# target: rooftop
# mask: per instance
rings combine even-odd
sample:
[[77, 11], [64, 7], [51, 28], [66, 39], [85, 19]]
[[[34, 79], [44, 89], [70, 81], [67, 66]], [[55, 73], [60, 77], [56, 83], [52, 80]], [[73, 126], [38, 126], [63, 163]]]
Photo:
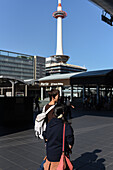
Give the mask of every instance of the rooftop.
[[19, 57], [28, 58], [29, 56], [29, 58], [34, 56], [32, 55], [31, 55], [20, 53], [9, 51], [4, 50], [0, 50], [0, 55], [8, 56], [15, 57]]
[[104, 76], [111, 72], [113, 72], [113, 69], [106, 69], [108, 70], [104, 70], [90, 71], [79, 72], [73, 73], [59, 74], [58, 74], [47, 76], [40, 79], [38, 80], [41, 81], [52, 80], [63, 79], [78, 78], [84, 77], [88, 77], [92, 76], [90, 77], [97, 76]]
[[38, 80], [41, 81], [51, 80], [64, 79], [71, 79], [69, 78], [75, 75], [81, 73], [79, 72], [75, 73], [71, 73], [61, 74], [56, 74], [44, 77]]

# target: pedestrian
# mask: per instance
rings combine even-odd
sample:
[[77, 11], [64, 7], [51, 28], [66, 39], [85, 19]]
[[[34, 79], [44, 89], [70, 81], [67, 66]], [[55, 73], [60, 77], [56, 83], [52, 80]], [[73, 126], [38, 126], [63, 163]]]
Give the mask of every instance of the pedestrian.
[[39, 114], [40, 110], [39, 101], [39, 97], [37, 96], [35, 99], [35, 109]]
[[38, 95], [35, 99], [34, 97], [33, 106], [33, 124], [35, 124], [35, 120], [37, 116], [40, 112], [39, 100]]
[[56, 170], [58, 166], [62, 153], [63, 133], [63, 130], [64, 122], [66, 127], [65, 132], [65, 153], [69, 158], [69, 152], [70, 154], [74, 143], [74, 138], [73, 131], [72, 127], [68, 123], [64, 121], [63, 117], [64, 111], [64, 105], [59, 105], [61, 104], [57, 105], [56, 105], [54, 109], [54, 118], [52, 118], [50, 122], [47, 124], [46, 131], [43, 132], [43, 134], [46, 144], [46, 156], [47, 154], [46, 162], [44, 164], [44, 170]]
[[71, 104], [70, 100], [70, 96], [68, 96], [66, 101], [67, 113], [66, 112], [67, 118], [68, 116], [70, 120], [72, 117], [71, 112], [71, 108], [76, 108]]
[[41, 113], [37, 115], [36, 119], [35, 120], [35, 127], [34, 125], [35, 136], [39, 138], [39, 139], [43, 139], [43, 131], [45, 131], [46, 127], [46, 126], [54, 116], [53, 112], [54, 110], [55, 105], [58, 101], [59, 97], [59, 90], [55, 89], [52, 89], [49, 93], [50, 98], [50, 102], [46, 105], [44, 106]]

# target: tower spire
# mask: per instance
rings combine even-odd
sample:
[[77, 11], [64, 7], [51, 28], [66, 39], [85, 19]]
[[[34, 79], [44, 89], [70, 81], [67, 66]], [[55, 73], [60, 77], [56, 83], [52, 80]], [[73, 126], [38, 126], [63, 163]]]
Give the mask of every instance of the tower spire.
[[61, 3], [61, 0], [58, 0], [58, 4]]
[[61, 6], [61, 0], [58, 0], [58, 6]]
[[62, 36], [62, 19], [66, 17], [67, 15], [67, 13], [63, 11], [62, 12], [61, 0], [58, 0], [58, 4], [57, 11], [53, 13], [53, 18], [54, 16], [57, 20], [57, 42], [56, 55], [63, 55], [63, 51]]
[[63, 51], [62, 34], [62, 19], [66, 17], [67, 15], [68, 14], [64, 11], [62, 11], [61, 0], [58, 0], [58, 4], [57, 11], [56, 10], [53, 14], [53, 17], [57, 19], [57, 42], [56, 53], [56, 57], [59, 58], [60, 61], [65, 62], [69, 59], [68, 55], [66, 59], [66, 55], [64, 58]]

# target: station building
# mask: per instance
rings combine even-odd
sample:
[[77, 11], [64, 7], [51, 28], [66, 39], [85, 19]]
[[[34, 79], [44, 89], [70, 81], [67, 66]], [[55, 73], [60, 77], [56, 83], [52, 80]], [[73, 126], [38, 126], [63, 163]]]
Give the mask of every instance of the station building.
[[45, 76], [45, 59], [44, 57], [28, 55], [26, 54], [17, 53], [9, 51], [1, 50], [0, 51], [0, 75], [9, 76], [19, 79], [23, 80], [34, 79], [38, 79]]
[[38, 79], [43, 77], [46, 75], [45, 68], [45, 59], [44, 57], [28, 55], [26, 54], [12, 52], [10, 51], [0, 50], [0, 85], [1, 95], [12, 96], [25, 96], [29, 95], [34, 97], [35, 93], [39, 93], [40, 90], [38, 86]]

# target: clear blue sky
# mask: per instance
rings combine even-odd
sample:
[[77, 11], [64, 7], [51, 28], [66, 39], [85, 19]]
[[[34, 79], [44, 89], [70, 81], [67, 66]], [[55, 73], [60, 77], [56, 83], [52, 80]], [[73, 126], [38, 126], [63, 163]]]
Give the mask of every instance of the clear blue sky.
[[[56, 53], [56, 19], [52, 17], [52, 13], [57, 10], [57, 0], [0, 0], [0, 49], [23, 53], [48, 57]], [[63, 21], [63, 44], [64, 54], [71, 56], [68, 63], [86, 67], [89, 70], [106, 69], [113, 68], [113, 28], [102, 21], [101, 22], [101, 17], [102, 9], [96, 6], [92, 3], [87, 0], [62, 0], [63, 10], [67, 12], [67, 17]]]

